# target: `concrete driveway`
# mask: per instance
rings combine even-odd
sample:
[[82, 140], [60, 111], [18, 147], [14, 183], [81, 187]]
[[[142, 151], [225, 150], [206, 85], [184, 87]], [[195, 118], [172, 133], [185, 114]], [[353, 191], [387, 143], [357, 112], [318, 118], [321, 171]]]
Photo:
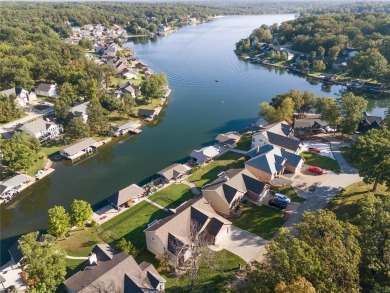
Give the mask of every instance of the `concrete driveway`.
[[221, 240], [219, 245], [210, 248], [214, 250], [218, 250], [225, 249], [235, 254], [243, 259], [247, 262], [249, 262], [258, 258], [261, 259], [263, 254], [265, 253], [265, 245], [269, 242], [260, 237], [249, 232], [233, 226], [231, 228], [231, 233], [225, 236], [225, 238]]
[[310, 148], [317, 148], [321, 150], [322, 151], [318, 154], [326, 157], [328, 157], [335, 160], [335, 158], [333, 154], [331, 149], [330, 144], [323, 143], [319, 142], [315, 142], [307, 141], [309, 142], [305, 142], [303, 147], [301, 148], [301, 152], [307, 151], [309, 147]]

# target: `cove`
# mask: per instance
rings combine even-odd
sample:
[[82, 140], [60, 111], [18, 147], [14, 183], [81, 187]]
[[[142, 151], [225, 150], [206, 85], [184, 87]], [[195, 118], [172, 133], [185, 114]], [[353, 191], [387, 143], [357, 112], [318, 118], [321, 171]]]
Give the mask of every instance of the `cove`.
[[[233, 130], [241, 130], [257, 117], [260, 102], [269, 101], [277, 94], [286, 92], [292, 88], [313, 91], [316, 95], [338, 97], [342, 88], [338, 86], [325, 87], [320, 84], [309, 83], [306, 78], [271, 68], [262, 67], [239, 60], [234, 53], [235, 42], [249, 35], [251, 31], [264, 23], [269, 25], [295, 18], [291, 15], [235, 16], [219, 18], [207, 24], [188, 26], [169, 36], [144, 44], [125, 44], [135, 50], [136, 56], [156, 72], [166, 72], [172, 92], [167, 106], [161, 114], [156, 124], [145, 125], [141, 134], [105, 145], [98, 150], [98, 154], [73, 166], [58, 161], [53, 167], [57, 170], [50, 176], [36, 183], [16, 197], [13, 202], [0, 206], [1, 228], [1, 263], [7, 262], [9, 258], [7, 250], [20, 235], [37, 230], [45, 230], [47, 210], [55, 205], [62, 205], [68, 208], [74, 198], [83, 199], [95, 206], [116, 191], [134, 183], [142, 184], [158, 171], [176, 161], [185, 161], [192, 150], [213, 143], [213, 139], [218, 133]], [[371, 104], [370, 112], [381, 116], [389, 101], [383, 100], [379, 103]]]

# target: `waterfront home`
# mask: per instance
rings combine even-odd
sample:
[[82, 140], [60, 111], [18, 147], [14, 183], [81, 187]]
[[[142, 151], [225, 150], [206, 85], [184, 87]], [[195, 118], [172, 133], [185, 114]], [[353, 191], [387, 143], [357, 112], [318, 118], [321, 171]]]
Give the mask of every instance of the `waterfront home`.
[[88, 263], [83, 270], [78, 272], [63, 282], [67, 289], [67, 292], [78, 293], [113, 292], [119, 293], [136, 292], [164, 292], [166, 280], [159, 274], [152, 264], [143, 261], [139, 266], [132, 256], [121, 252], [116, 251], [107, 244], [97, 244], [89, 255], [88, 259]]
[[170, 30], [172, 28], [168, 25], [160, 25], [158, 28], [158, 32], [160, 33], [164, 33]]
[[82, 117], [84, 123], [87, 123], [88, 117], [87, 111], [88, 107], [88, 106], [90, 102], [85, 102], [81, 104], [80, 104], [69, 109], [69, 113], [75, 117]]
[[224, 238], [230, 233], [231, 227], [231, 222], [220, 216], [215, 212], [205, 198], [201, 197], [187, 201], [173, 211], [173, 214], [162, 219], [149, 224], [148, 228], [144, 230], [146, 239], [147, 249], [154, 254], [157, 255], [166, 253], [176, 264], [182, 264], [190, 258], [191, 254], [192, 239], [197, 238], [203, 238], [207, 244], [215, 245], [223, 242]]
[[184, 177], [191, 169], [191, 168], [185, 165], [177, 163], [175, 163], [162, 170], [157, 173], [161, 176], [162, 180], [164, 183], [168, 183], [171, 181], [176, 181]]
[[36, 95], [34, 92], [30, 92], [24, 89], [20, 88], [11, 88], [6, 90], [0, 91], [0, 95], [4, 95], [8, 97], [10, 97], [13, 95], [17, 104], [18, 105], [22, 107], [26, 105], [28, 103], [37, 99]]
[[57, 137], [63, 132], [63, 128], [62, 125], [51, 121], [47, 121], [42, 118], [39, 118], [35, 120], [17, 127], [16, 130], [18, 131], [22, 131], [29, 135], [36, 137], [39, 141], [43, 141], [52, 139]]
[[123, 77], [127, 79], [136, 79], [137, 77], [138, 76], [136, 71], [132, 69], [127, 67], [128, 68], [126, 68], [121, 72]]
[[227, 217], [236, 215], [239, 211], [237, 207], [245, 195], [253, 201], [258, 201], [267, 194], [270, 187], [269, 185], [258, 180], [249, 170], [243, 169], [232, 169], [221, 173], [218, 179], [209, 184], [205, 185], [202, 189], [202, 194], [207, 200], [215, 211]]
[[39, 83], [36, 88], [35, 91], [36, 95], [40, 96], [53, 97], [57, 97], [56, 86], [56, 84], [43, 83]]
[[306, 117], [308, 118], [304, 118], [294, 119], [294, 136], [299, 137], [309, 137], [319, 132], [320, 128], [324, 128], [329, 124], [317, 117]]
[[87, 154], [92, 153], [95, 148], [96, 148], [97, 142], [92, 138], [85, 138], [80, 141], [73, 144], [61, 150], [60, 151], [60, 155], [68, 159], [73, 160], [85, 154]]
[[220, 134], [215, 138], [217, 141], [217, 142], [230, 148], [234, 148], [238, 145], [237, 144], [241, 138], [241, 135], [236, 132], [229, 132], [224, 134]]
[[29, 180], [29, 179], [26, 175], [18, 174], [4, 181], [0, 182], [0, 196], [1, 198], [5, 198], [13, 196], [18, 190], [22, 185], [26, 184]]
[[374, 129], [379, 129], [381, 124], [382, 118], [377, 116], [370, 116], [365, 112], [362, 114], [364, 115], [363, 119], [359, 122], [358, 127], [358, 131], [363, 133], [369, 130]]
[[138, 96], [138, 92], [135, 88], [131, 82], [127, 82], [123, 84], [120, 84], [118, 88], [115, 92], [117, 98], [122, 98], [125, 94], [129, 94], [131, 97], [135, 98]]
[[120, 46], [119, 45], [115, 43], [112, 43], [106, 47], [102, 50], [103, 56], [116, 56], [117, 52], [120, 50]]
[[138, 129], [142, 126], [141, 125], [140, 123], [130, 121], [119, 126], [115, 125], [110, 126], [110, 129], [113, 135], [113, 136], [117, 137], [126, 133], [130, 132], [139, 133], [141, 130]]
[[333, 70], [343, 71], [344, 72], [348, 71], [349, 67], [350, 59], [345, 57], [339, 57], [333, 62], [332, 67]]
[[280, 122], [278, 123], [272, 124], [263, 128], [252, 136], [252, 148], [257, 146], [261, 147], [267, 144], [271, 144], [285, 149], [291, 152], [296, 153], [298, 152], [301, 146], [300, 142], [297, 138], [292, 136], [292, 127], [288, 123], [284, 122]]
[[192, 151], [190, 155], [190, 163], [193, 164], [202, 165], [209, 162], [220, 154], [220, 150], [217, 148], [213, 146], [209, 146], [201, 149]]
[[275, 146], [271, 145], [265, 145], [261, 147], [256, 147], [248, 152], [247, 155], [252, 158], [245, 162], [245, 168], [251, 172], [254, 176], [260, 180], [268, 183], [272, 183], [272, 180], [284, 174], [285, 170], [286, 170], [292, 173], [299, 173], [302, 166], [305, 160], [300, 156]]
[[107, 200], [110, 204], [118, 210], [119, 210], [123, 207], [128, 207], [135, 203], [144, 195], [145, 191], [144, 189], [135, 184], [133, 184], [111, 195]]
[[140, 118], [144, 118], [149, 119], [151, 120], [155, 118], [157, 114], [157, 111], [154, 109], [144, 109], [140, 108], [138, 111], [138, 114]]

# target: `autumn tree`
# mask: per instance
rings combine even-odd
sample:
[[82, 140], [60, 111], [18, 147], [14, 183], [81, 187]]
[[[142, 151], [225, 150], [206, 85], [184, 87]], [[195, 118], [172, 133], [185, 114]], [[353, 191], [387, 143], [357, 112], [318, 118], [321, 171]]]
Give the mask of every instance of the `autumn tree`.
[[342, 95], [341, 99], [339, 99], [339, 104], [341, 119], [341, 130], [343, 134], [347, 134], [349, 135], [355, 132], [357, 128], [359, 123], [363, 117], [363, 112], [366, 110], [368, 102], [364, 98], [360, 96], [355, 96], [353, 93], [349, 92]]
[[265, 120], [269, 123], [273, 123], [291, 119], [294, 112], [294, 103], [291, 98], [285, 98], [280, 105], [276, 108], [268, 103], [264, 102], [260, 104], [260, 110], [259, 115]]
[[43, 235], [38, 238], [39, 232], [33, 232], [21, 237], [19, 241], [19, 248], [24, 257], [22, 261], [22, 275], [28, 286], [39, 292], [55, 292], [57, 288], [65, 279], [66, 274], [65, 255], [62, 249], [58, 244], [55, 238], [50, 235]]
[[314, 60], [313, 63], [313, 70], [319, 72], [324, 71], [326, 68], [326, 66], [322, 60]]
[[296, 277], [298, 278], [292, 280], [288, 283], [287, 284], [283, 281], [276, 285], [275, 289], [275, 293], [304, 293], [302, 292], [309, 293], [316, 293], [316, 291], [312, 284], [303, 277]]
[[91, 220], [93, 215], [93, 211], [90, 204], [87, 202], [83, 200], [77, 200], [75, 199], [72, 203], [70, 213], [71, 224], [80, 227], [84, 228], [86, 223], [90, 221]]
[[357, 167], [359, 172], [359, 175], [363, 177], [363, 181], [367, 183], [374, 183], [372, 191], [376, 191], [378, 184], [386, 184], [390, 187], [390, 135], [390, 129], [384, 128], [382, 129], [373, 129], [369, 131], [364, 135], [358, 137], [355, 144], [352, 149]]
[[64, 237], [66, 233], [70, 230], [71, 226], [70, 217], [68, 213], [66, 212], [64, 207], [60, 206], [54, 206], [54, 207], [48, 210], [48, 230], [47, 228], [48, 233], [55, 237]]
[[170, 265], [170, 259], [168, 254], [164, 253], [165, 254], [159, 254], [155, 256], [155, 258], [158, 262], [159, 263], [158, 268], [157, 267], [158, 272], [165, 273], [169, 273], [171, 268]]

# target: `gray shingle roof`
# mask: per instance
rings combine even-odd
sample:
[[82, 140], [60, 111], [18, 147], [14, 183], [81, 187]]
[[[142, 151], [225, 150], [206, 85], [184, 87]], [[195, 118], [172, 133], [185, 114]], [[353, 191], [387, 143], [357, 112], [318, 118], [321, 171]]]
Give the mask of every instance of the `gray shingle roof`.
[[291, 150], [295, 152], [299, 149], [300, 145], [300, 141], [298, 140], [287, 137], [277, 134], [271, 132], [267, 132], [268, 136], [268, 139], [270, 143], [278, 146], [284, 148]]
[[41, 83], [36, 87], [36, 91], [41, 91], [46, 92], [50, 90], [52, 85], [55, 85], [53, 84], [45, 83]]
[[87, 110], [87, 109], [90, 102], [86, 102], [81, 104], [80, 104], [71, 108], [69, 111], [71, 113], [76, 116], [80, 116], [88, 111]]
[[37, 120], [27, 123], [20, 127], [19, 130], [23, 130], [32, 135], [34, 135], [40, 132], [48, 130], [51, 127], [56, 125], [56, 123], [47, 121], [41, 118], [38, 118]]
[[86, 138], [69, 146], [63, 149], [63, 151], [70, 155], [72, 155], [77, 153], [91, 146], [94, 146], [97, 142], [92, 138]]
[[238, 191], [238, 190], [226, 184], [223, 184], [222, 187], [225, 198], [229, 205], [232, 202]]
[[183, 165], [184, 164], [175, 163], [165, 168], [157, 173], [158, 174], [162, 175], [164, 177], [168, 180], [169, 180], [176, 178], [178, 175], [183, 174], [184, 174], [190, 169]]
[[144, 191], [144, 189], [135, 184], [133, 184], [117, 192], [110, 196], [107, 200], [113, 204], [118, 207], [130, 200], [134, 198], [137, 198], [143, 195]]

